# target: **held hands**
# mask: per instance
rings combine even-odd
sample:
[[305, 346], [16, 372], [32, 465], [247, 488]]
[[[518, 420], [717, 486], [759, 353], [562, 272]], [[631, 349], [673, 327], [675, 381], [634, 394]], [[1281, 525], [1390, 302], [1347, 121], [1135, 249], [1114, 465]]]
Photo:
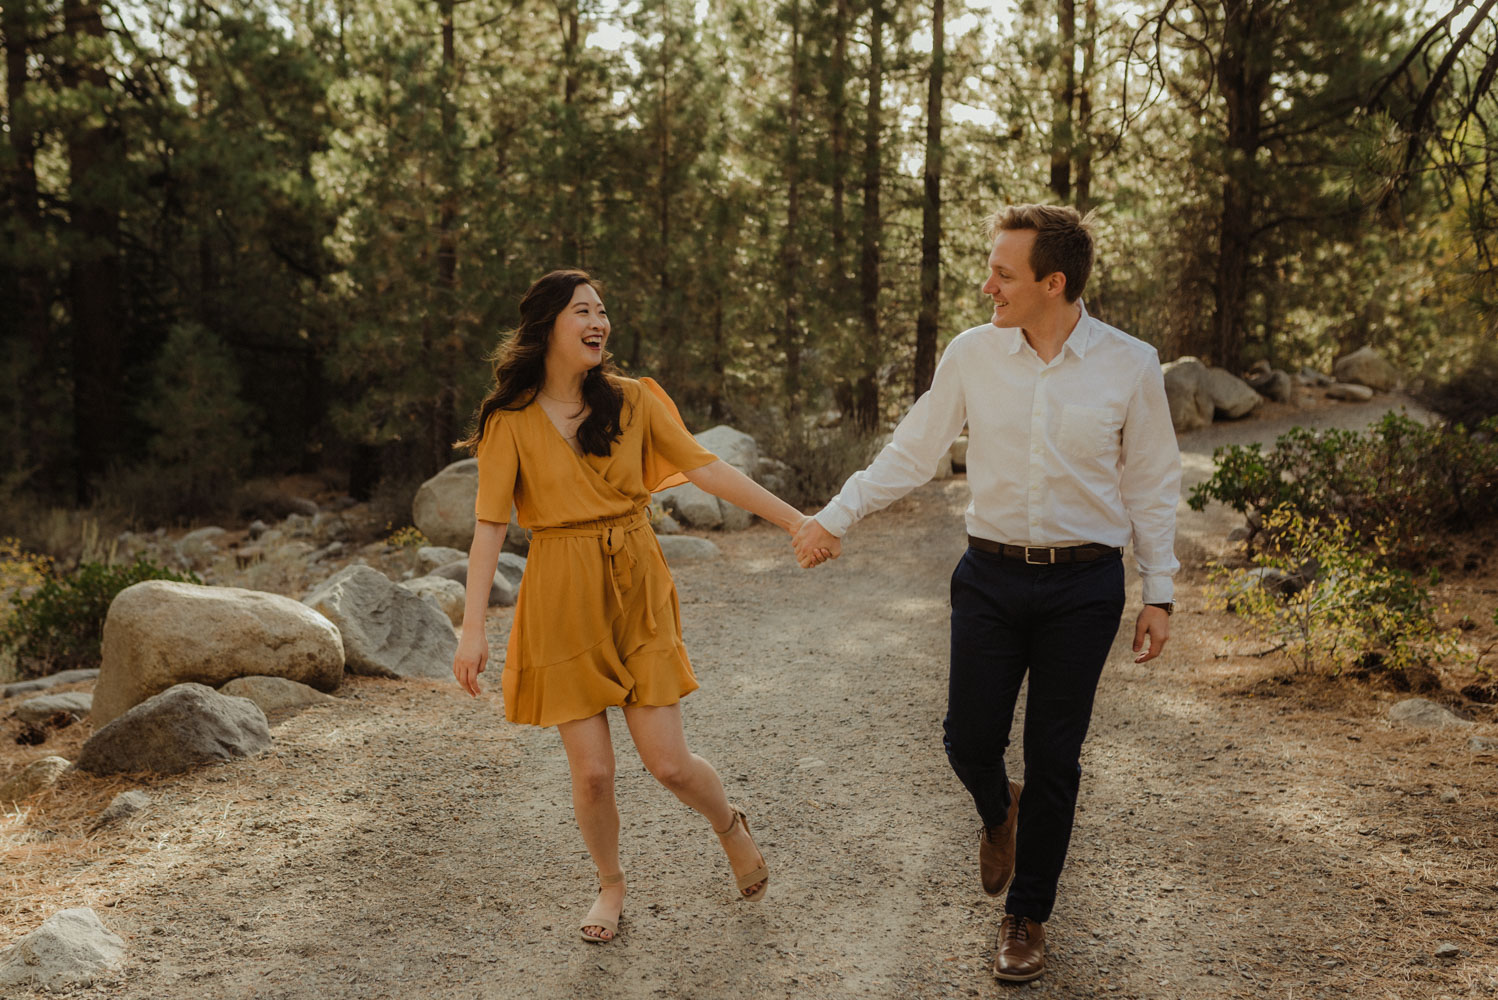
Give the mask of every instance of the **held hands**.
[[815, 518], [807, 516], [802, 518], [798, 527], [793, 533], [793, 542], [798, 563], [802, 569], [815, 567], [825, 561], [839, 557], [841, 553], [841, 540], [826, 531]]
[[481, 631], [473, 636], [465, 629], [461, 637], [453, 664], [453, 673], [460, 686], [473, 697], [479, 696], [478, 676], [485, 668], [489, 653], [487, 640]]
[[1163, 608], [1147, 605], [1141, 609], [1136, 622], [1136, 631], [1132, 649], [1137, 654], [1134, 663], [1142, 663], [1157, 657], [1161, 652], [1170, 634], [1170, 617]]

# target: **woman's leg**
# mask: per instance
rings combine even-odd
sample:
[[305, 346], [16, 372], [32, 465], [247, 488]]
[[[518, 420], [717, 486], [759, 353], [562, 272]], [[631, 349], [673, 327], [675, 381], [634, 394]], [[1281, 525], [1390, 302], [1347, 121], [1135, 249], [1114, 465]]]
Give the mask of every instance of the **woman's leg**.
[[[558, 728], [568, 759], [575, 817], [585, 844], [601, 877], [621, 872], [619, 856], [619, 820], [614, 793], [615, 762], [606, 714], [600, 713], [592, 717], [560, 724]], [[622, 909], [625, 886], [621, 883], [600, 888], [598, 906], [616, 920]], [[586, 930], [596, 936], [608, 938], [613, 935], [598, 924]]]
[[[686, 746], [679, 703], [671, 706], [626, 706], [623, 711], [633, 739], [643, 763], [655, 778], [682, 801], [706, 817], [721, 837], [734, 872], [747, 872], [763, 863], [761, 854], [742, 826], [737, 823], [718, 774], [707, 761], [691, 752]], [[757, 884], [743, 891], [747, 896], [758, 890]]]

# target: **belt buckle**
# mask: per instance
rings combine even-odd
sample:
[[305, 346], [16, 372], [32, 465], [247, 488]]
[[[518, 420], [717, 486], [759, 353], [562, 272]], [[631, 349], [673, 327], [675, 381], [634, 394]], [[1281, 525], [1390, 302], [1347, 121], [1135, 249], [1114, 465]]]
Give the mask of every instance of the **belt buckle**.
[[[1053, 565], [1055, 562], [1055, 549], [1041, 546], [1024, 546], [1024, 562], [1028, 565]], [[1038, 561], [1031, 558], [1031, 551], [1039, 551], [1046, 554], [1048, 558]]]

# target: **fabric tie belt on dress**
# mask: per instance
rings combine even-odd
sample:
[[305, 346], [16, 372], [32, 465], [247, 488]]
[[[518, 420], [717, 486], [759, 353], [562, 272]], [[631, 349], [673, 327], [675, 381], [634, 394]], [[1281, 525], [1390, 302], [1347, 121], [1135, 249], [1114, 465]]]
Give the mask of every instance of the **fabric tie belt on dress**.
[[[622, 614], [624, 610], [622, 594], [632, 588], [634, 581], [635, 557], [625, 544], [627, 533], [639, 530], [650, 530], [650, 522], [644, 510], [640, 509], [630, 514], [605, 519], [532, 530], [532, 540], [571, 537], [595, 538], [599, 540], [601, 552], [608, 563], [610, 592], [617, 614]], [[652, 616], [648, 622], [649, 631], [654, 635], [655, 627]]]

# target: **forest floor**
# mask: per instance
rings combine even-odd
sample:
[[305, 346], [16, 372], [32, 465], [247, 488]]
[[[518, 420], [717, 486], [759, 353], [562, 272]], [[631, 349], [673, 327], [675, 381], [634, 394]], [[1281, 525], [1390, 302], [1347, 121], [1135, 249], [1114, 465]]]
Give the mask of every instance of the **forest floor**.
[[[647, 776], [614, 713], [628, 898], [619, 941], [600, 947], [579, 941], [576, 928], [594, 895], [594, 875], [572, 821], [565, 760], [555, 732], [507, 725], [491, 674], [481, 699], [467, 699], [451, 683], [350, 678], [337, 701], [273, 723], [274, 748], [259, 757], [182, 776], [134, 781], [73, 775], [0, 820], [0, 944], [13, 940], [62, 907], [90, 905], [129, 946], [122, 973], [72, 995], [160, 1000], [211, 998], [806, 998], [1091, 997], [1273, 1000], [1498, 997], [1498, 756], [1469, 750], [1471, 731], [1419, 731], [1391, 726], [1384, 713], [1401, 694], [1386, 683], [1296, 676], [1279, 656], [1254, 657], [1252, 641], [1227, 639], [1235, 622], [1206, 602], [1203, 560], [1229, 553], [1230, 511], [1182, 512], [1182, 573], [1173, 638], [1161, 660], [1136, 666], [1129, 651], [1138, 581], [1097, 697], [1072, 848], [1049, 932], [1049, 973], [1028, 987], [999, 985], [988, 971], [1001, 908], [978, 887], [972, 805], [945, 762], [939, 738], [946, 694], [947, 579], [964, 546], [965, 480], [931, 483], [853, 529], [843, 558], [809, 573], [796, 569], [784, 537], [767, 525], [716, 537], [725, 558], [676, 570], [687, 639], [703, 688], [683, 703], [689, 742], [719, 768], [734, 800], [744, 805], [773, 873], [766, 902], [740, 903], [710, 828]], [[1182, 438], [1189, 483], [1208, 474], [1212, 446], [1227, 440], [1270, 439], [1291, 422], [1368, 422], [1388, 400], [1223, 425]], [[0, 775], [46, 753], [73, 758], [90, 727], [75, 723], [39, 746], [17, 746], [15, 719], [0, 721]], [[1454, 607], [1492, 608], [1498, 570], [1489, 560], [1442, 587]], [[89, 833], [90, 818], [125, 787], [145, 787], [155, 804], [120, 827]], [[510, 611], [492, 611], [488, 623], [494, 649], [503, 650]], [[1498, 734], [1492, 705], [1467, 706], [1487, 735]], [[1434, 957], [1442, 941], [1461, 949], [1454, 960]]]

